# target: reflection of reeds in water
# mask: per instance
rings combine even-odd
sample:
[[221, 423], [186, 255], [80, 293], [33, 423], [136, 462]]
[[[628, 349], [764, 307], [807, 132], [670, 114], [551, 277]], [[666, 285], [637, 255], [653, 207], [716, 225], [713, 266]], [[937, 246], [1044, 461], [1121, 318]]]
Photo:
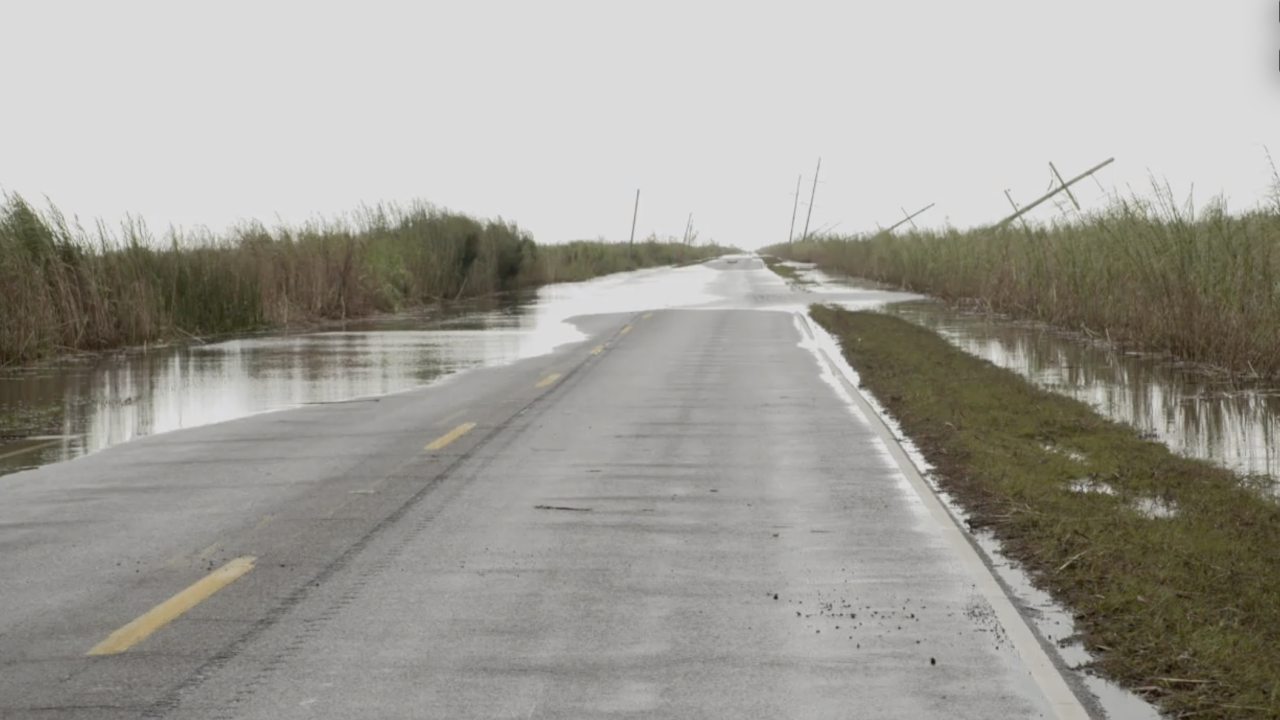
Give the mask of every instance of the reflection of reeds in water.
[[1209, 460], [1237, 471], [1280, 477], [1280, 454], [1277, 450], [1277, 419], [1280, 415], [1280, 399], [1275, 388], [1225, 383], [1151, 357], [1122, 354], [1043, 327], [955, 311], [937, 302], [913, 302], [889, 306], [888, 311], [936, 331], [959, 348], [1026, 377], [1041, 386], [1090, 404], [1108, 416], [1155, 436], [1183, 455]]

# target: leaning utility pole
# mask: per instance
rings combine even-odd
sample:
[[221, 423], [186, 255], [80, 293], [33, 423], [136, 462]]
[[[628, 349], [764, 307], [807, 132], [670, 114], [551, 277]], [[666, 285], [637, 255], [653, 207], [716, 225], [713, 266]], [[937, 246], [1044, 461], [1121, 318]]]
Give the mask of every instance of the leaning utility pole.
[[[996, 229], [1002, 227], [1021, 217], [1034, 208], [1060, 192], [1067, 191], [1070, 186], [1087, 177], [1113, 162], [1115, 158], [1110, 158], [1105, 161], [1084, 172], [1068, 181], [1062, 183], [1056, 188], [1001, 221], [995, 225]], [[1055, 176], [1057, 174], [1056, 168], [1053, 168]]]
[[640, 195], [640, 188], [636, 190], [635, 206], [633, 212], [633, 221], [629, 243], [630, 244], [634, 244], [634, 236], [638, 214], [638, 206]]
[[814, 198], [816, 195], [816, 187], [818, 183], [818, 177], [820, 170], [821, 159], [819, 157], [815, 172], [815, 176], [813, 186], [811, 193], [811, 198], [807, 213], [805, 228], [802, 240], [807, 240], [809, 225], [813, 207]]
[[934, 207], [935, 203], [932, 203], [913, 213], [907, 214], [905, 209], [901, 208], [906, 218], [898, 222], [886, 229], [880, 227], [877, 222], [877, 226], [881, 234], [887, 233], [891, 233], [897, 228], [906, 223], [910, 223], [915, 227], [913, 219], [926, 211]]
[[791, 224], [789, 232], [788, 244], [793, 241], [794, 226], [798, 207], [798, 192], [799, 194], [802, 179], [802, 175], [799, 175], [797, 179], [797, 184], [795, 192], [795, 198], [793, 204], [793, 214], [791, 220]]

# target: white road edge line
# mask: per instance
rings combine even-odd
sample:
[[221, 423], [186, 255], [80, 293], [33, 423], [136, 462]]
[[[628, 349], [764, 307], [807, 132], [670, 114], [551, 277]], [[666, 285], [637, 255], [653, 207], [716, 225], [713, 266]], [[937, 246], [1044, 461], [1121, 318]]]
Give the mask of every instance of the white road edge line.
[[1005, 593], [990, 569], [966, 538], [959, 524], [926, 481], [875, 408], [851, 379], [843, 362], [835, 362], [822, 345], [840, 347], [833, 337], [809, 318], [807, 313], [795, 313], [812, 338], [822, 334], [817, 351], [841, 383], [874, 430], [940, 528], [942, 535], [946, 538], [993, 609], [1019, 655], [1059, 720], [1090, 720], [1089, 714], [1047, 654], [1033, 631]]

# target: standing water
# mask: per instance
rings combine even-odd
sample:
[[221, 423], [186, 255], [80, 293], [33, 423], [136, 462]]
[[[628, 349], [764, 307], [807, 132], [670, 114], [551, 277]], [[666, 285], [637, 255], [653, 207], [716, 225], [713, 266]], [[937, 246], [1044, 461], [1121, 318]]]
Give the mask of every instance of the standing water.
[[78, 457], [143, 436], [226, 421], [257, 413], [397, 392], [428, 385], [469, 368], [500, 365], [541, 354], [586, 337], [566, 320], [575, 316], [697, 304], [721, 299], [705, 289], [717, 273], [701, 266], [670, 270], [649, 270], [613, 275], [586, 282], [551, 285], [534, 291], [456, 306], [427, 314], [346, 323], [339, 331], [259, 334], [197, 345], [139, 349], [0, 372], [0, 475]]
[[[1145, 437], [1160, 440], [1178, 454], [1209, 461], [1244, 474], [1257, 474], [1280, 480], [1280, 387], [1232, 382], [1170, 359], [1141, 353], [1122, 352], [1037, 323], [1006, 320], [985, 313], [956, 310], [932, 298], [885, 304], [882, 310], [933, 330], [960, 349], [1015, 372], [1039, 386], [1084, 402], [1110, 419], [1129, 424]], [[813, 269], [811, 265], [795, 263], [817, 294], [847, 285], [873, 285], [862, 281], [838, 279]], [[814, 300], [824, 302], [820, 294]]]

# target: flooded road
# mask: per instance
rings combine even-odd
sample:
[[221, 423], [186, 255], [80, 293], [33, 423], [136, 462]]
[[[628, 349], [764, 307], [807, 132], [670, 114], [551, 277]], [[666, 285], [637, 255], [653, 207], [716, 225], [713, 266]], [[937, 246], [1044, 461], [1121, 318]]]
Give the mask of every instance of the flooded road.
[[[286, 717], [314, 700], [335, 713], [394, 702], [381, 716], [409, 716], [425, 704], [497, 715], [528, 706], [543, 690], [485, 675], [502, 663], [546, 663], [545, 646], [563, 646], [550, 694], [564, 717], [667, 706], [672, 716], [694, 715], [708, 691], [743, 701], [720, 709], [733, 718], [768, 706], [775, 715], [829, 717], [856, 695], [879, 707], [902, 706], [901, 718], [1034, 716], [1058, 675], [1046, 657], [1033, 677], [1023, 651], [990, 639], [1002, 593], [974, 595], [972, 570], [958, 563], [898, 466], [824, 366], [802, 311], [815, 300], [866, 309], [913, 300], [912, 295], [831, 283], [792, 286], [750, 257], [696, 266], [629, 273], [420, 316], [375, 319], [317, 332], [245, 336], [197, 346], [121, 352], [89, 363], [64, 362], [0, 377], [0, 409], [7, 424], [0, 457], [11, 473], [0, 479], [0, 576], [42, 579], [3, 585], [0, 655], [16, 672], [0, 673], [0, 710], [37, 706], [69, 719], [83, 706], [110, 701], [139, 718], [189, 702], [192, 718], [242, 702], [236, 678], [265, 678], [248, 717]], [[118, 637], [122, 625], [221, 565], [249, 574], [148, 640], [141, 655], [89, 662], [84, 652]], [[1063, 677], [1100, 716], [1133, 717], [1120, 691], [1063, 668]], [[637, 656], [655, 669], [707, 662], [704, 648], [714, 648], [717, 673], [690, 690], [685, 673], [647, 676], [632, 686]], [[397, 658], [413, 660], [415, 675], [460, 673], [443, 695], [415, 696], [421, 685], [399, 683]], [[305, 625], [317, 647], [278, 658], [264, 648], [303, 648], [291, 634]], [[1034, 617], [1050, 617], [1048, 601], [1031, 605], [997, 563], [996, 570]], [[308, 683], [346, 673], [339, 695]], [[1033, 618], [1044, 637], [1069, 637], [1065, 622], [1047, 627]], [[393, 649], [368, 665], [368, 639]], [[630, 607], [627, 627], [617, 634], [616, 608]], [[858, 673], [835, 669], [856, 656]], [[927, 598], [907, 614], [906, 598]]]
[[[1215, 378], [1164, 358], [1134, 353], [1126, 354], [1038, 324], [997, 319], [981, 313], [955, 310], [938, 301], [924, 298], [883, 305], [884, 310], [936, 331], [956, 346], [1001, 367], [1015, 371], [1039, 386], [1087, 403], [1107, 417], [1131, 425], [1146, 436], [1160, 440], [1177, 453], [1212, 462], [1239, 472], [1280, 478], [1280, 452], [1277, 445], [1280, 422], [1280, 388], [1235, 383]], [[799, 264], [820, 302], [825, 302], [822, 293], [860, 283], [846, 282]]]
[[662, 283], [661, 297], [655, 299], [652, 269], [584, 282], [552, 285], [537, 290], [452, 306], [418, 315], [349, 322], [339, 329], [292, 334], [261, 334], [196, 345], [119, 351], [88, 360], [75, 359], [0, 372], [0, 475], [72, 459], [141, 437], [231, 420], [259, 413], [406, 391], [439, 382], [472, 368], [497, 366], [540, 355], [584, 337], [566, 318], [589, 313], [624, 312], [643, 307], [689, 305], [719, 299], [703, 291], [705, 268], [693, 267]]
[[230, 420], [261, 412], [389, 393], [429, 384], [466, 368], [506, 361], [523, 353], [536, 318], [528, 299], [508, 298], [492, 308], [466, 307], [426, 316], [352, 324], [340, 330], [291, 335], [243, 337], [202, 345], [118, 352], [91, 363], [61, 363], [0, 374], [0, 415], [5, 417], [4, 442], [0, 444], [0, 474], [66, 460], [139, 437]]

